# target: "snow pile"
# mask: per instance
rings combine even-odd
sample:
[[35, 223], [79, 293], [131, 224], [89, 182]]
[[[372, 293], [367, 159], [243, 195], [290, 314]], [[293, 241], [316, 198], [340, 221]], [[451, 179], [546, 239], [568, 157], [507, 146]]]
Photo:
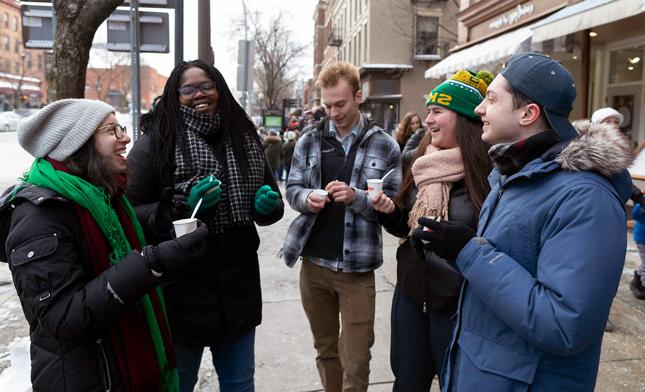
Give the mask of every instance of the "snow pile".
[[0, 375], [0, 391], [27, 392], [31, 392], [30, 371], [30, 341], [29, 337], [17, 338], [8, 345], [8, 351], [4, 353], [0, 354], [0, 359], [4, 359], [8, 357], [11, 363], [10, 367], [4, 370]]

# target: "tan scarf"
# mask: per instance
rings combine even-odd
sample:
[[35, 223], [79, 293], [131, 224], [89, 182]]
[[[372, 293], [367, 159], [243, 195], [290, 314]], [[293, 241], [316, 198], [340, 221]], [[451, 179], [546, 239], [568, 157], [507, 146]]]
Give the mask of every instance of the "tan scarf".
[[448, 216], [449, 194], [453, 183], [461, 180], [465, 177], [462, 156], [459, 148], [441, 150], [429, 144], [424, 155], [415, 160], [411, 168], [414, 181], [418, 190], [415, 203], [410, 211], [408, 224], [412, 231], [418, 226], [418, 218], [425, 216], [439, 217], [446, 220]]

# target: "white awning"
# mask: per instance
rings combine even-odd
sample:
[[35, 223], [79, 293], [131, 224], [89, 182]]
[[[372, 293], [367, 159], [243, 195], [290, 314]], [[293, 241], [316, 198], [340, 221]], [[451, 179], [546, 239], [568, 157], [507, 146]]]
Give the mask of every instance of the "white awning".
[[633, 16], [645, 12], [645, 0], [586, 0], [569, 6], [568, 6], [535, 24], [533, 27], [532, 43], [539, 42], [573, 33]]
[[491, 63], [519, 52], [523, 49], [523, 44], [529, 49], [528, 42], [531, 37], [531, 26], [526, 26], [501, 35], [451, 54], [443, 60], [425, 71], [425, 78], [441, 78], [446, 75], [450, 75], [461, 69], [468, 68], [472, 68], [481, 65]]

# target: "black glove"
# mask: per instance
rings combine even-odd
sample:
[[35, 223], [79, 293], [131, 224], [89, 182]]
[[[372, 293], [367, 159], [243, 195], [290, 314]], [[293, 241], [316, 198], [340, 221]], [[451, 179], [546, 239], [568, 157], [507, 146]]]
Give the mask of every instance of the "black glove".
[[639, 188], [633, 185], [632, 189], [632, 193], [630, 197], [634, 204], [641, 204], [641, 206], [644, 206], [645, 198]]
[[[421, 226], [417, 227], [411, 236], [420, 242], [422, 240], [427, 242], [422, 246], [426, 251], [430, 251], [447, 260], [454, 261], [461, 250], [471, 238], [477, 234], [471, 228], [460, 222], [453, 222], [444, 220], [438, 221], [426, 217], [422, 217], [417, 221]], [[425, 225], [429, 230], [424, 230]]]
[[176, 193], [172, 187], [167, 187], [162, 190], [158, 204], [155, 213], [151, 215], [148, 224], [152, 231], [158, 235], [164, 236], [168, 236], [172, 228], [172, 222], [175, 220], [186, 218], [190, 216], [190, 208], [186, 200], [186, 196], [180, 193]]
[[142, 254], [150, 269], [157, 272], [167, 272], [172, 273], [180, 270], [190, 265], [203, 254], [207, 247], [208, 228], [203, 222], [198, 222], [198, 228], [192, 232], [170, 240], [161, 243], [155, 246], [151, 245], [143, 248]]

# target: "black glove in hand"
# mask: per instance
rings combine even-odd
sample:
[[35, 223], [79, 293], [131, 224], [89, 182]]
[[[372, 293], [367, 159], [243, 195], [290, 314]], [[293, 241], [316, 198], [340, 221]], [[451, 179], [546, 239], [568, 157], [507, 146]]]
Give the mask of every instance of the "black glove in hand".
[[154, 215], [151, 215], [148, 222], [148, 225], [156, 235], [167, 236], [170, 232], [172, 228], [172, 222], [179, 219], [183, 219], [189, 217], [191, 212], [190, 207], [187, 202], [186, 196], [180, 193], [176, 193], [172, 187], [167, 187], [162, 190], [158, 204]]
[[[444, 220], [438, 221], [426, 217], [422, 217], [417, 221], [421, 226], [417, 227], [411, 236], [418, 240], [428, 241], [423, 246], [426, 251], [432, 251], [441, 257], [447, 260], [454, 261], [461, 250], [471, 238], [477, 234], [471, 228], [460, 222], [453, 222]], [[429, 230], [424, 230], [425, 225]]]
[[203, 254], [207, 247], [208, 228], [203, 222], [198, 222], [198, 228], [192, 232], [171, 240], [166, 241], [154, 246], [147, 246], [143, 248], [142, 254], [150, 269], [159, 272], [167, 272], [172, 273], [180, 270], [192, 264], [197, 258]]

